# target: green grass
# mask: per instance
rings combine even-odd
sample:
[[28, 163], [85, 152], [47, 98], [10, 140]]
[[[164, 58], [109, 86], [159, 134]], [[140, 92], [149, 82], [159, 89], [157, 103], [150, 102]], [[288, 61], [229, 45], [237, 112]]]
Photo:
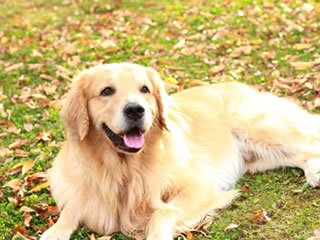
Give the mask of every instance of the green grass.
[[[46, 187], [33, 192], [29, 191], [36, 185], [45, 182], [38, 178], [27, 182], [28, 176], [48, 170], [64, 139], [64, 130], [58, 115], [59, 103], [66, 92], [71, 78], [82, 69], [98, 64], [127, 61], [155, 67], [164, 79], [170, 80], [168, 87], [171, 93], [182, 87], [186, 88], [203, 82], [241, 81], [283, 96], [291, 96], [308, 109], [316, 111], [315, 102], [320, 83], [320, 37], [319, 33], [320, 15], [320, 1], [309, 1], [315, 8], [308, 13], [303, 6], [304, 2], [299, 0], [285, 1], [240, 0], [228, 1], [181, 0], [143, 1], [139, 0], [109, 1], [97, 1], [2, 0], [0, 6], [0, 187], [16, 178], [24, 185], [18, 195], [10, 188], [2, 186], [0, 196], [0, 239], [11, 239], [15, 234], [12, 229], [23, 225], [29, 235], [34, 236], [49, 226], [45, 219], [56, 219], [55, 213], [48, 215], [47, 206], [55, 206]], [[320, 228], [319, 212], [320, 192], [307, 186], [302, 171], [295, 169], [283, 169], [275, 171], [244, 176], [236, 187], [240, 188], [247, 184], [250, 192], [244, 192], [229, 208], [221, 210], [206, 236], [194, 233], [194, 239], [306, 239], [313, 235], [313, 231]], [[34, 160], [34, 167], [24, 175], [21, 171], [10, 171], [15, 164]], [[261, 223], [249, 220], [256, 210], [264, 209], [271, 221]], [[31, 226], [25, 226], [22, 206], [33, 207]], [[82, 228], [73, 234], [72, 239], [89, 239], [90, 231]], [[211, 69], [219, 65], [224, 66], [224, 72], [212, 73]], [[293, 67], [295, 62], [314, 63], [305, 67]], [[232, 230], [223, 231], [230, 223], [240, 225]], [[19, 139], [24, 143], [15, 148], [11, 145]], [[113, 239], [128, 239], [118, 233]], [[32, 124], [32, 129], [25, 128], [25, 124]], [[297, 190], [305, 190], [300, 193], [292, 193]], [[166, 67], [181, 67], [177, 70]]]

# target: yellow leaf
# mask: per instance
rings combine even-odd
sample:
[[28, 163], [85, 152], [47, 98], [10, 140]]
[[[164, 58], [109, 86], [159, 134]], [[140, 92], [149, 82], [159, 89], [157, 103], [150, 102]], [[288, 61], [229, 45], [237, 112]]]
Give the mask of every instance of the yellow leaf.
[[32, 160], [24, 162], [22, 169], [22, 174], [26, 174], [31, 168], [32, 170], [33, 165], [34, 167], [34, 162], [35, 161]]
[[256, 45], [260, 45], [264, 42], [260, 39], [255, 39], [250, 41], [251, 43], [252, 44]]
[[28, 172], [34, 165], [34, 161], [33, 160], [29, 160], [29, 161], [22, 162], [15, 164], [11, 169], [10, 167], [10, 171], [11, 171], [20, 167], [22, 167], [22, 173], [24, 174]]
[[178, 82], [175, 78], [171, 77], [168, 77], [164, 79], [166, 80], [164, 81], [172, 83], [177, 84]]
[[291, 65], [293, 67], [297, 70], [305, 70], [311, 68], [313, 66], [313, 62], [292, 62]]
[[298, 44], [296, 44], [292, 47], [295, 49], [299, 50], [308, 49], [312, 47], [312, 44], [300, 43]]
[[4, 44], [6, 44], [7, 43], [9, 39], [6, 37], [2, 37], [1, 39], [1, 43]]
[[48, 188], [50, 185], [50, 183], [48, 179], [46, 182], [39, 184], [33, 187], [29, 192], [30, 193], [39, 191], [45, 188]]

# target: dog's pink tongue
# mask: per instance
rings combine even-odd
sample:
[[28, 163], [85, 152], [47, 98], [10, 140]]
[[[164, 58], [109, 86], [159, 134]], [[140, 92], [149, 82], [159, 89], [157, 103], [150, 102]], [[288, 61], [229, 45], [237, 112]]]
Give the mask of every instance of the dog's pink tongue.
[[144, 137], [143, 133], [142, 135], [131, 135], [127, 134], [125, 135], [124, 136], [124, 141], [127, 146], [131, 148], [135, 148], [138, 149], [142, 147], [144, 143]]

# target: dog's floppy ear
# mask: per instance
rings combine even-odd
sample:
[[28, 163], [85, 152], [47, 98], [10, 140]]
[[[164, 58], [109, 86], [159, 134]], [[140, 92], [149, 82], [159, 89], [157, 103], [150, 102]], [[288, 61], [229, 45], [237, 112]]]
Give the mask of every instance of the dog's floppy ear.
[[159, 123], [160, 128], [168, 130], [167, 124], [166, 122], [167, 114], [167, 110], [166, 108], [168, 95], [167, 94], [164, 87], [164, 83], [161, 79], [157, 72], [151, 68], [147, 68], [147, 72], [146, 70], [147, 75], [151, 82], [153, 86], [154, 92], [156, 99], [159, 115], [158, 117]]
[[81, 75], [75, 79], [71, 87], [71, 91], [69, 93], [67, 98], [63, 104], [62, 109], [60, 113], [61, 118], [66, 128], [68, 134], [74, 135], [78, 136], [80, 140], [83, 140], [86, 136], [89, 130], [89, 119], [87, 105], [87, 96], [85, 90], [85, 86], [83, 83], [87, 75]]

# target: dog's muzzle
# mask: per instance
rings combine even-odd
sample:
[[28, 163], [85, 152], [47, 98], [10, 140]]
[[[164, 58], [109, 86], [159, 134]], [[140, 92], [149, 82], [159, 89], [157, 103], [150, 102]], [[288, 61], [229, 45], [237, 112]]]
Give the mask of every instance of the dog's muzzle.
[[104, 131], [108, 137], [114, 145], [116, 147], [125, 152], [134, 153], [135, 153], [141, 150], [143, 146], [144, 142], [144, 135], [142, 131], [137, 127], [134, 127], [125, 133], [120, 135], [116, 134], [105, 124], [103, 124], [103, 127]]

